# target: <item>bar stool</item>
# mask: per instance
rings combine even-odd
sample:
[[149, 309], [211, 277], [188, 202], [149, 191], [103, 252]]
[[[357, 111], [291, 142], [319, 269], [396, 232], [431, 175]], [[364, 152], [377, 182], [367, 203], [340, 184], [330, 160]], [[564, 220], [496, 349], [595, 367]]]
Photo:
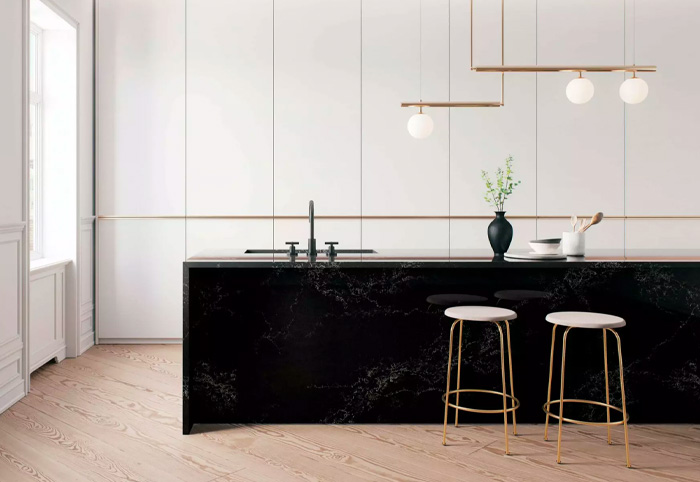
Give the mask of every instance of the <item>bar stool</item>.
[[[505, 447], [505, 453], [509, 455], [508, 434], [508, 412], [512, 412], [513, 419], [514, 435], [517, 435], [516, 429], [515, 410], [520, 406], [520, 402], [515, 398], [513, 388], [513, 378], [510, 342], [509, 320], [517, 319], [517, 314], [511, 310], [497, 307], [479, 306], [458, 306], [449, 308], [445, 312], [446, 316], [455, 319], [451, 327], [447, 371], [447, 385], [446, 392], [443, 398], [445, 405], [444, 423], [442, 444], [446, 446], [446, 433], [449, 407], [455, 408], [455, 426], [458, 426], [458, 415], [460, 410], [478, 413], [503, 413], [504, 421]], [[495, 324], [499, 331], [500, 341], [502, 392], [480, 389], [460, 389], [461, 367], [461, 351], [463, 327], [463, 321], [491, 322]], [[459, 395], [466, 392], [471, 393], [482, 393], [500, 395], [502, 399], [503, 408], [495, 409], [478, 409], [459, 405]], [[454, 330], [459, 323], [458, 361], [457, 370], [457, 386], [455, 390], [450, 390], [450, 384]], [[504, 346], [503, 331], [499, 322], [504, 322], [506, 327], [510, 376], [510, 388], [511, 394], [507, 394], [504, 355]], [[450, 395], [455, 395], [455, 403], [450, 403]], [[511, 399], [511, 408], [508, 407], [507, 399]]]
[[486, 302], [488, 298], [482, 296], [467, 294], [435, 294], [427, 297], [426, 302], [433, 305], [442, 306], [449, 306], [447, 307], [469, 305]]
[[[623, 374], [623, 364], [620, 338], [615, 329], [626, 326], [625, 320], [619, 317], [606, 314], [586, 312], [555, 312], [547, 315], [546, 320], [553, 324], [547, 402], [542, 406], [546, 414], [544, 439], [548, 441], [548, 424], [550, 416], [559, 420], [557, 448], [557, 463], [561, 463], [561, 449], [562, 427], [563, 421], [578, 424], [598, 426], [607, 426], [608, 436], [608, 444], [612, 444], [610, 429], [611, 425], [624, 425], [624, 431], [626, 458], [627, 467], [631, 467], [629, 454], [628, 421], [629, 417], [626, 410], [625, 393]], [[597, 401], [577, 399], [564, 399], [564, 381], [567, 337], [571, 328], [598, 329], [603, 329], [603, 342], [605, 373], [606, 397], [606, 403]], [[617, 344], [620, 373], [620, 381], [622, 408], [617, 407], [610, 404], [607, 355], [607, 332], [612, 332], [617, 340]], [[606, 407], [607, 413], [607, 422], [589, 422], [564, 417], [563, 412], [564, 403], [578, 403], [589, 404]], [[567, 327], [563, 335], [563, 340], [561, 372], [560, 400], [551, 400], [552, 375], [556, 330], [559, 325]], [[610, 409], [622, 412], [622, 420], [610, 422]], [[552, 412], [550, 406], [554, 404], [559, 404], [559, 411], [558, 415]]]
[[509, 290], [501, 290], [494, 293], [494, 297], [498, 300], [497, 305], [502, 301], [520, 302], [546, 298], [550, 296], [550, 293], [544, 291], [532, 290], [511, 289]]

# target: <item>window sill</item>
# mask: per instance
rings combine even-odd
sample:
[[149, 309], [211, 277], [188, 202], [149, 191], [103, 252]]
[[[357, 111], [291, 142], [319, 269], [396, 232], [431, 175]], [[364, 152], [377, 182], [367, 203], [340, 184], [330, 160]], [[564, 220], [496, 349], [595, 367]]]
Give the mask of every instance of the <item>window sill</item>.
[[30, 273], [35, 274], [61, 267], [66, 266], [72, 262], [72, 259], [58, 258], [41, 258], [30, 261]]

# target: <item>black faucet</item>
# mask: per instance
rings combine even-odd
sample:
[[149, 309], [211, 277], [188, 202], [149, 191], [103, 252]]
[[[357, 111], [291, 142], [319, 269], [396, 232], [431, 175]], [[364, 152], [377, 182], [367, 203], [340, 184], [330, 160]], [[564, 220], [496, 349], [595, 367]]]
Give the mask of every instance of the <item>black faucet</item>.
[[309, 213], [310, 233], [310, 237], [308, 241], [308, 249], [307, 253], [310, 260], [314, 260], [317, 255], [316, 245], [316, 241], [314, 237], [314, 201], [310, 199], [309, 204]]

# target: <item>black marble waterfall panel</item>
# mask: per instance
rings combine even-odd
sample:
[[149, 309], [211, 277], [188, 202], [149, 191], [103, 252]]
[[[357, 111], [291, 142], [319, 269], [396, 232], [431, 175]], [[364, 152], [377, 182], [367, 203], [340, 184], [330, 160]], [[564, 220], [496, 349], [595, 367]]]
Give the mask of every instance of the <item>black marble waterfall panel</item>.
[[[458, 263], [308, 264], [269, 265], [187, 262], [184, 271], [184, 432], [188, 434], [193, 423], [441, 423], [444, 412], [441, 396], [445, 390], [450, 319], [424, 301], [428, 295], [439, 293], [468, 293], [489, 296], [502, 289], [526, 289], [547, 291], [547, 298], [498, 304], [516, 310], [519, 318], [511, 324], [515, 395], [520, 399], [519, 422], [543, 422], [547, 385], [552, 326], [543, 319], [548, 312], [573, 310], [609, 313], [626, 318], [628, 325], [618, 330], [622, 340], [627, 405], [631, 422], [699, 422], [700, 377], [697, 369], [700, 350], [700, 264], [595, 262], [570, 264], [486, 263], [462, 266]], [[568, 338], [565, 397], [605, 400], [602, 333], [598, 330], [575, 329]], [[491, 323], [465, 322], [462, 355], [462, 388], [501, 389], [498, 331]], [[613, 337], [608, 340], [612, 404], [620, 406], [619, 373]], [[502, 402], [496, 397], [481, 399], [464, 396], [460, 403], [495, 408]], [[464, 423], [501, 421], [500, 416], [466, 413], [459, 418]], [[561, 339], [556, 340], [553, 398], [558, 398]], [[584, 407], [575, 416], [594, 419], [604, 414]]]

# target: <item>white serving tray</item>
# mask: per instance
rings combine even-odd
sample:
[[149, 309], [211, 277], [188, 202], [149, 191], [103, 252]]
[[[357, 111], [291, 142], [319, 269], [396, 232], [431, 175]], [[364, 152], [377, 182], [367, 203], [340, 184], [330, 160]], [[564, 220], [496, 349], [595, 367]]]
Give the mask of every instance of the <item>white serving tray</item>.
[[561, 254], [541, 254], [533, 252], [528, 253], [506, 253], [504, 256], [505, 259], [523, 260], [566, 260], [568, 256]]

